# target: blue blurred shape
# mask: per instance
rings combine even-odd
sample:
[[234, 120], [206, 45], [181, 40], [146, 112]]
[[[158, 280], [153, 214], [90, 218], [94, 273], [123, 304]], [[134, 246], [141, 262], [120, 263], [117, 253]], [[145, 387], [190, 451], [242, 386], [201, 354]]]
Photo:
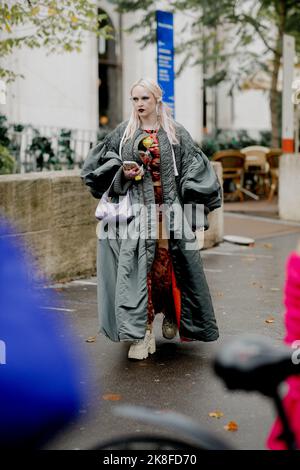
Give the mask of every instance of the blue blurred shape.
[[33, 275], [34, 271], [33, 265], [23, 248], [18, 242], [18, 237], [8, 222], [0, 218], [0, 339], [1, 343], [0, 368], [0, 448], [20, 447], [39, 448], [59, 430], [77, 416], [86, 396], [87, 390], [82, 391], [82, 372], [85, 366], [82, 357], [74, 343], [74, 337], [71, 330], [64, 320], [51, 311], [44, 308], [56, 302], [56, 297], [45, 289], [39, 289]]

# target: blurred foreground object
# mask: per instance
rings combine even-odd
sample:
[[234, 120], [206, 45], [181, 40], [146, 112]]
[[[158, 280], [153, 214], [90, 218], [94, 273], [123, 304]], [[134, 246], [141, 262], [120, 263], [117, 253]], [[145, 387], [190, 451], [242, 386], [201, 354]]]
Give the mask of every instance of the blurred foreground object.
[[54, 317], [55, 313], [47, 311], [45, 307], [51, 305], [55, 299], [54, 293], [50, 295], [46, 289], [39, 290], [32, 280], [34, 272], [32, 265], [22, 247], [18, 245], [16, 236], [7, 222], [0, 218], [0, 336], [2, 355], [0, 359], [0, 448], [38, 448], [46, 442], [59, 430], [78, 414], [85, 395], [78, 387], [82, 387], [81, 364], [79, 353], [75, 348], [70, 329], [61, 318]]
[[[288, 258], [286, 264], [286, 276], [284, 290], [285, 320], [285, 343], [289, 345], [294, 349], [294, 353], [291, 357], [291, 361], [295, 364], [300, 364], [300, 358], [299, 356], [300, 348], [300, 258], [299, 245], [296, 251], [291, 253]], [[300, 449], [300, 376], [294, 376], [287, 379], [288, 390], [283, 400], [284, 409], [290, 422], [291, 427], [296, 437], [297, 448]], [[277, 418], [268, 437], [267, 446], [273, 450], [286, 450], [287, 447], [282, 436], [283, 430], [281, 420]]]

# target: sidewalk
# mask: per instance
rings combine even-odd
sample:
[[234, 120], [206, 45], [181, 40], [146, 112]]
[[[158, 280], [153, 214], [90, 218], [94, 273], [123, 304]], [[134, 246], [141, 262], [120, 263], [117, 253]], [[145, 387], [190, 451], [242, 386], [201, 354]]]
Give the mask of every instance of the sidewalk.
[[[267, 399], [256, 394], [227, 391], [211, 369], [211, 360], [222, 344], [245, 332], [267, 335], [280, 345], [284, 334], [283, 319], [282, 290], [284, 282], [286, 258], [300, 237], [300, 226], [283, 224], [271, 217], [266, 221], [257, 218], [257, 205], [254, 213], [251, 206], [251, 215], [246, 215], [246, 205], [242, 207], [244, 214], [225, 212], [225, 233], [252, 236], [256, 241], [254, 246], [248, 247], [225, 243], [211, 249], [202, 251], [203, 264], [210, 288], [220, 332], [220, 339], [214, 343], [181, 343], [176, 339], [169, 342], [163, 338], [161, 332], [162, 315], [157, 315], [154, 326], [157, 339], [157, 353], [145, 361], [131, 362], [127, 359], [128, 344], [113, 343], [101, 335], [97, 336], [97, 315], [96, 278], [81, 280], [50, 287], [57, 290], [61, 301], [53, 315], [65, 315], [71, 318], [77, 330], [77, 340], [85, 349], [91, 361], [94, 382], [91, 399], [81, 411], [81, 419], [47, 445], [48, 449], [86, 449], [105, 439], [128, 433], [138, 434], [150, 431], [155, 434], [168, 435], [167, 431], [115, 416], [113, 410], [116, 404], [133, 404], [157, 407], [161, 409], [178, 411], [194, 419], [208, 430], [215, 432], [218, 437], [228, 440], [232, 445], [241, 449], [263, 449], [266, 436], [274, 416], [273, 407]], [[238, 423], [238, 431], [234, 433], [225, 432], [224, 426], [230, 421]], [[224, 417], [219, 419], [209, 417], [209, 413], [217, 409], [224, 413]], [[92, 336], [92, 342], [85, 341]]]
[[232, 202], [224, 204], [224, 235], [235, 235], [244, 236], [256, 239], [260, 239], [267, 238], [271, 236], [276, 236], [299, 232], [300, 228], [300, 224], [291, 222], [283, 221], [279, 219], [278, 210], [278, 202], [275, 198], [270, 202], [263, 200], [256, 201], [252, 200], [243, 202]]
[[274, 197], [270, 203], [265, 199], [260, 199], [259, 201], [251, 200], [247, 200], [243, 202], [238, 201], [236, 202], [226, 202], [224, 205], [224, 209], [226, 212], [237, 213], [242, 213], [246, 215], [258, 216], [262, 217], [275, 219], [279, 219], [278, 210], [278, 198]]

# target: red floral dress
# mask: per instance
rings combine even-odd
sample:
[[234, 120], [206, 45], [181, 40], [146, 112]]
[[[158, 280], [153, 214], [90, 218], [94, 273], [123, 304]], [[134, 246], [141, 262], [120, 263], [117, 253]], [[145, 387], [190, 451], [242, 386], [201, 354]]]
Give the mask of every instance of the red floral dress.
[[[167, 247], [167, 240], [163, 239], [162, 232], [162, 214], [160, 210], [158, 213], [159, 227], [159, 236], [156, 245], [155, 255], [152, 267], [147, 277], [148, 297], [148, 323], [152, 324], [156, 313], [164, 313], [167, 318], [172, 319], [176, 322], [176, 318], [180, 314], [176, 311], [174, 299], [174, 289], [177, 288], [169, 249]], [[148, 159], [144, 162], [151, 174], [154, 185], [155, 203], [159, 205], [163, 204], [162, 189], [160, 182], [160, 153], [157, 136], [157, 131], [146, 130], [152, 139], [153, 143], [148, 149], [150, 154]]]

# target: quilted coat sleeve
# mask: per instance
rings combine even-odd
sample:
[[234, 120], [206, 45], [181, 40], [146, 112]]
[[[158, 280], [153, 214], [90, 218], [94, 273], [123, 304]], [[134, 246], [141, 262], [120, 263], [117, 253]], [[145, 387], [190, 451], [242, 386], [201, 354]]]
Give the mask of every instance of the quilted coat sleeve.
[[205, 207], [205, 212], [207, 213], [221, 206], [222, 202], [222, 194], [221, 187], [215, 172], [210, 162], [206, 156], [202, 151], [195, 143], [189, 133], [182, 127], [180, 131], [181, 161], [181, 166], [180, 189], [182, 199], [184, 203], [190, 203], [203, 204]]
[[122, 161], [119, 155], [119, 146], [122, 135], [122, 126], [120, 125], [113, 131], [106, 136], [103, 141], [99, 143], [90, 150], [82, 168], [81, 177], [84, 182], [89, 188], [92, 195], [96, 198], [101, 198], [104, 192], [107, 190], [115, 175], [115, 179], [109, 195], [120, 195], [125, 194], [132, 182], [124, 180], [122, 168]]

